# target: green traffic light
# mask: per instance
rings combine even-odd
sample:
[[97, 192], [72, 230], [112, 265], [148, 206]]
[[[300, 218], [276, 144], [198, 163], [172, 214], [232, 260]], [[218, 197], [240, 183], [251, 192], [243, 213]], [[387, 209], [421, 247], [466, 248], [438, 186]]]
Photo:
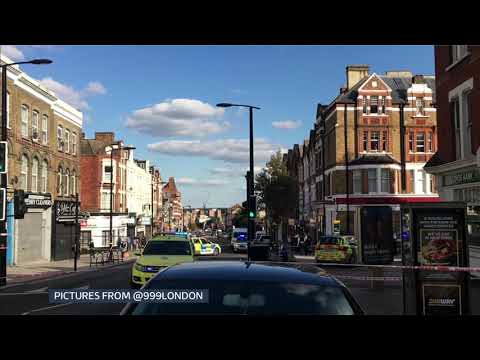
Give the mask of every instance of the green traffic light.
[[254, 212], [249, 212], [249, 216], [250, 218], [254, 218], [255, 216]]

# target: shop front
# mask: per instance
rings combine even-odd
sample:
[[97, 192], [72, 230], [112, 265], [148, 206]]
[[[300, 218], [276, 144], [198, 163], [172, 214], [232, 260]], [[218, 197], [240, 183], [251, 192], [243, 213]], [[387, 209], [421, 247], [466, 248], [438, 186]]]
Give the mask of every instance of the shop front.
[[[80, 221], [84, 221], [85, 217], [84, 213], [80, 213], [80, 203], [77, 203], [74, 198], [71, 200], [59, 200], [55, 201], [54, 206], [55, 211], [52, 217], [52, 236], [51, 247], [52, 259], [55, 261], [70, 259], [74, 259], [73, 247], [75, 243], [75, 236], [80, 236]], [[78, 223], [76, 223], [76, 214], [78, 208]]]
[[26, 192], [25, 199], [26, 212], [23, 219], [15, 219], [14, 232], [14, 252], [13, 261], [15, 265], [20, 265], [42, 260], [51, 261], [51, 236], [52, 230], [51, 226], [52, 208], [52, 203], [51, 194], [40, 194]]
[[[89, 218], [83, 222], [80, 232], [80, 239], [89, 239], [93, 243], [94, 247], [108, 247], [110, 243], [110, 217], [102, 213], [91, 213]], [[113, 214], [112, 219], [112, 231], [113, 245], [116, 246], [119, 239], [121, 240], [128, 236], [128, 226], [136, 220], [131, 218], [128, 214]]]

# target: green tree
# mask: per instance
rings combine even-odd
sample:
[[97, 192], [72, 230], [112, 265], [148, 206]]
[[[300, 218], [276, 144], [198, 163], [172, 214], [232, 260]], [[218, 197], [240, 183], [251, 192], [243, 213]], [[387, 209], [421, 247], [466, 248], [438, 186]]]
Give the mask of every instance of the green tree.
[[258, 204], [265, 204], [265, 190], [272, 180], [280, 176], [287, 176], [288, 174], [286, 165], [283, 161], [283, 155], [279, 149], [275, 154], [272, 155], [270, 159], [260, 173], [257, 174], [255, 178], [255, 190], [258, 194]]

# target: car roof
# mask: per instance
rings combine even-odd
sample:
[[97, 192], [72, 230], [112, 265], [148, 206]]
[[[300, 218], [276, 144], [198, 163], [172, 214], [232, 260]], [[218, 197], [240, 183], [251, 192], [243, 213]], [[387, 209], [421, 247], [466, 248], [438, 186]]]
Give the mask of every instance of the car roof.
[[322, 269], [316, 266], [303, 264], [289, 264], [273, 262], [258, 263], [243, 261], [195, 261], [171, 266], [157, 275], [151, 282], [166, 280], [212, 280], [263, 281], [273, 283], [296, 283], [335, 286], [342, 286], [344, 285], [328, 274]]
[[172, 234], [173, 235], [160, 235], [156, 236], [149, 241], [183, 241], [188, 242], [189, 240], [189, 239], [185, 237]]

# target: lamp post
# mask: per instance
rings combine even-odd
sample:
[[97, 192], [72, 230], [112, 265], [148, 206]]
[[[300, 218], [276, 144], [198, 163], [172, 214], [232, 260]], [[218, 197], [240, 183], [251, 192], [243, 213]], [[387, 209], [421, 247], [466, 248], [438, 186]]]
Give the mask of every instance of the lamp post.
[[228, 107], [244, 107], [249, 109], [249, 164], [250, 170], [249, 168], [250, 175], [248, 180], [249, 186], [246, 188], [250, 190], [247, 199], [248, 215], [248, 240], [247, 247], [248, 245], [247, 256], [248, 260], [250, 260], [250, 242], [254, 240], [255, 226], [255, 218], [251, 217], [251, 214], [256, 214], [256, 209], [252, 209], [253, 205], [254, 187], [254, 150], [253, 127], [253, 109], [259, 110], [260, 108], [255, 106], [247, 105], [236, 104], [226, 103], [218, 103], [217, 107], [227, 108]]
[[[1, 98], [2, 102], [1, 111], [2, 128], [1, 137], [1, 141], [7, 141], [7, 111], [8, 107], [7, 100], [7, 67], [15, 65], [26, 64], [42, 65], [43, 64], [50, 64], [53, 62], [48, 59], [35, 59], [33, 60], [4, 64], [0, 65], [2, 72], [2, 81]], [[4, 189], [5, 196], [4, 203], [0, 205], [3, 206], [3, 212], [5, 216], [5, 220], [1, 221], [0, 228], [0, 286], [6, 285], [6, 266], [7, 260], [6, 256], [7, 248], [7, 210], [6, 206], [7, 202], [6, 200], [8, 183], [7, 185], [7, 173], [3, 173], [1, 176], [1, 188]], [[8, 163], [8, 157], [4, 160]]]
[[[120, 142], [118, 142], [118, 143], [110, 145], [110, 215], [109, 213], [110, 221], [109, 231], [110, 243], [110, 247], [113, 247], [113, 151], [116, 150], [133, 150], [137, 148], [133, 147], [122, 147]], [[115, 149], [114, 146], [118, 146]]]

